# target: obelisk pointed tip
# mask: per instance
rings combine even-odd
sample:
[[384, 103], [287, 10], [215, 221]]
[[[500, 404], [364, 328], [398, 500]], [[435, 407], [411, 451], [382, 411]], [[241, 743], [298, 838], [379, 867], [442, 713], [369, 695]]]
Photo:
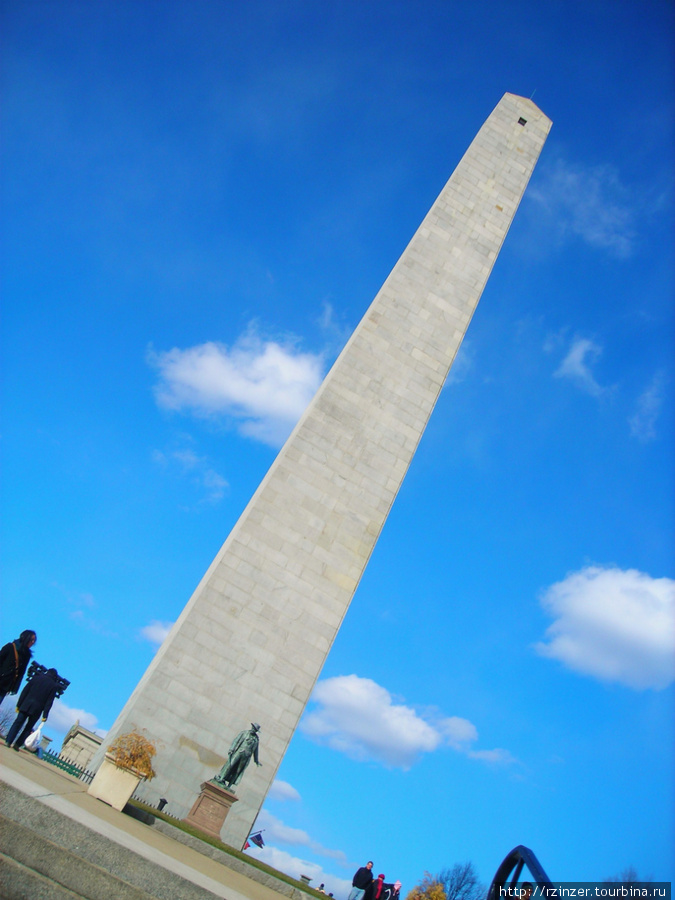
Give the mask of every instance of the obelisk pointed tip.
[[528, 98], [514, 93], [506, 92], [502, 98], [502, 102], [507, 101], [514, 102], [526, 109], [530, 110], [535, 114], [544, 118], [551, 122], [550, 118], [533, 102], [532, 97]]

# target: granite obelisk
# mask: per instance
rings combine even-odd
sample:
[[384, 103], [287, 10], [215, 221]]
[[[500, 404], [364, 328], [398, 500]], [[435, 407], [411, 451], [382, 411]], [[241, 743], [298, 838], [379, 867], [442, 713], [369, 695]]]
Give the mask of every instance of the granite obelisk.
[[159, 742], [155, 766], [158, 776], [147, 788], [149, 798], [168, 797], [173, 815], [185, 816], [197, 797], [201, 783], [211, 778], [222, 765], [234, 735], [259, 722], [261, 767], [249, 767], [236, 791], [239, 800], [226, 821], [221, 837], [235, 846], [243, 845], [277, 770], [377, 540], [460, 345], [552, 124], [530, 100], [507, 93], [486, 121], [392, 271], [279, 454], [111, 729], [109, 737], [138, 728]]

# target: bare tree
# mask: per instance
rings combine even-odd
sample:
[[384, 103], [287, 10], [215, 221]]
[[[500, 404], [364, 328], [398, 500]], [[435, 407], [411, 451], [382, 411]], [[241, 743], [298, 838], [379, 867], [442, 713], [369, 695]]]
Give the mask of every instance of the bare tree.
[[450, 868], [443, 869], [436, 877], [436, 881], [442, 885], [446, 896], [447, 900], [483, 900], [486, 895], [486, 887], [480, 882], [472, 861], [464, 863], [457, 863]]
[[618, 875], [611, 876], [604, 879], [603, 883], [608, 884], [622, 884], [626, 885], [635, 884], [647, 884], [653, 882], [653, 877], [649, 876], [645, 878], [640, 878], [636, 870], [633, 866], [628, 866]]
[[14, 707], [6, 706], [0, 706], [0, 736], [5, 737], [16, 715]]

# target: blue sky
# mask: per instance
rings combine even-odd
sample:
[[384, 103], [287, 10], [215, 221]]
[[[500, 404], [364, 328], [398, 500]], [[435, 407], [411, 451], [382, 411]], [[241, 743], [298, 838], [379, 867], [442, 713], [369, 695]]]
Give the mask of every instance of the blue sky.
[[72, 681], [47, 730], [57, 743], [75, 718], [102, 731], [109, 727], [275, 456], [278, 448], [477, 131], [505, 91], [531, 96], [553, 121], [551, 135], [423, 440], [259, 821], [269, 846], [252, 852], [293, 873], [306, 872], [343, 898], [354, 868], [368, 859], [407, 892], [426, 872], [471, 859], [487, 883], [504, 855], [519, 842], [531, 847], [554, 879], [593, 880], [634, 865], [641, 875], [672, 880], [675, 566], [673, 556], [673, 7], [665, 2], [365, 3], [69, 2], [2, 3], [3, 109], [3, 564], [2, 643], [29, 627], [38, 631], [35, 657]]

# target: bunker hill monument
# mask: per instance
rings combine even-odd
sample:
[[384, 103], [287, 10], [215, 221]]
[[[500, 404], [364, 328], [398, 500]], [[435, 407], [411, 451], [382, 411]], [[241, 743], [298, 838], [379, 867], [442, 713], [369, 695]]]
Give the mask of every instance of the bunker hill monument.
[[236, 790], [237, 800], [223, 827], [222, 840], [242, 847], [290, 741], [404, 477], [460, 345], [552, 124], [530, 100], [507, 93], [485, 122], [385, 282], [228, 537], [111, 729], [107, 742], [120, 733], [141, 729], [158, 743], [157, 776], [146, 789], [148, 799], [169, 798], [171, 813], [183, 817], [197, 798], [200, 783], [212, 778], [225, 765], [233, 738], [252, 723], [260, 724], [265, 765], [249, 767]]

